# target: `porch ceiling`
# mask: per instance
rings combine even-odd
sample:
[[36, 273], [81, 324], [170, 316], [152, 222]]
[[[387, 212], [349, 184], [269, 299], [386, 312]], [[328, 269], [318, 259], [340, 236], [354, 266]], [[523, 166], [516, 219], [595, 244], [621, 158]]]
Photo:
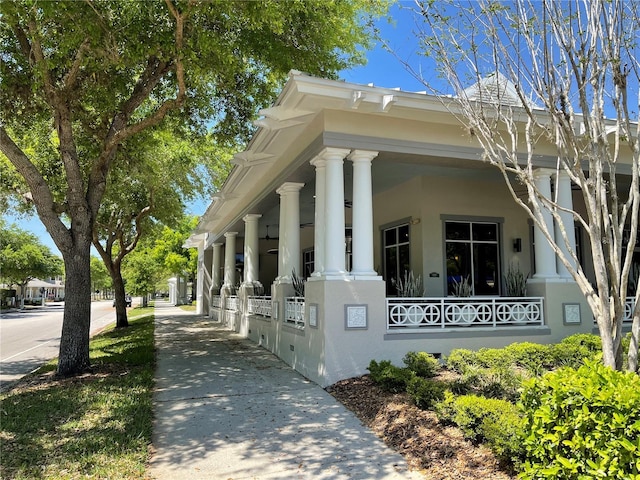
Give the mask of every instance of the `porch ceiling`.
[[[391, 152], [381, 152], [372, 162], [372, 190], [375, 195], [402, 184], [415, 177], [430, 176], [501, 180], [497, 169], [483, 162], [460, 159]], [[298, 182], [306, 184], [300, 192], [300, 221], [302, 228], [313, 227], [315, 212], [315, 168], [306, 162], [283, 181]], [[259, 237], [263, 238], [268, 234], [270, 238], [278, 237], [279, 213], [279, 197], [274, 190], [254, 205], [250, 212], [263, 214], [259, 224]], [[345, 181], [345, 202], [349, 209], [352, 196], [352, 172], [349, 161], [345, 161], [344, 177]], [[238, 220], [228, 231], [238, 231], [240, 236], [244, 236], [244, 221]]]

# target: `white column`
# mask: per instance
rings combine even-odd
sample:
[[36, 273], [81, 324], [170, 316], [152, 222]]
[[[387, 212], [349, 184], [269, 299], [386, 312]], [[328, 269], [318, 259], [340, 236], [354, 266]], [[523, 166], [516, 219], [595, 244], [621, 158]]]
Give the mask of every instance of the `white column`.
[[325, 184], [325, 254], [324, 258], [325, 270], [325, 276], [330, 277], [345, 278], [345, 230], [344, 197], [344, 183], [343, 160], [351, 151], [347, 149], [327, 148], [322, 155], [326, 161]]
[[[556, 269], [555, 254], [547, 239], [540, 228], [534, 225], [535, 257], [535, 262], [536, 272], [534, 277], [539, 278], [553, 278], [557, 277]], [[534, 182], [541, 195], [551, 200], [551, 175], [553, 171], [546, 169], [538, 169], [534, 174]], [[549, 210], [541, 204], [541, 210], [544, 224], [550, 234], [554, 234], [553, 216]]]
[[221, 263], [221, 255], [222, 243], [214, 243], [213, 246], [212, 271], [211, 273], [212, 279], [211, 283], [213, 288], [219, 288], [221, 285], [220, 279]]
[[195, 294], [196, 298], [196, 314], [202, 315], [204, 311], [203, 299], [204, 301], [204, 290], [205, 278], [204, 243], [205, 242], [201, 241], [198, 246], [197, 270], [196, 279], [196, 290]]
[[377, 156], [379, 152], [360, 150], [354, 150], [347, 158], [353, 162], [353, 192], [352, 223], [352, 235], [353, 239], [352, 248], [353, 261], [351, 274], [360, 277], [364, 276], [377, 277], [373, 264], [373, 211], [371, 165], [372, 160]]
[[314, 231], [314, 269], [313, 276], [319, 276], [324, 272], [325, 244], [325, 198], [326, 186], [325, 182], [326, 172], [326, 160], [319, 156], [310, 162], [315, 168], [315, 208]]
[[249, 284], [258, 281], [259, 244], [258, 231], [258, 222], [262, 215], [258, 214], [248, 214], [243, 219], [245, 223], [244, 263], [245, 273], [244, 283]]
[[[562, 227], [564, 227], [565, 232], [568, 239], [568, 246], [563, 237], [560, 224], [556, 223], [555, 228], [555, 242], [564, 253], [566, 257], [574, 268], [576, 267], [575, 262], [571, 257], [570, 252], [576, 252], [576, 244], [574, 218], [572, 214], [564, 211], [559, 211]], [[559, 206], [568, 210], [573, 210], [573, 204], [571, 186], [571, 180], [568, 174], [561, 170], [556, 176], [556, 186], [557, 202]], [[572, 278], [564, 264], [558, 258], [556, 260], [557, 271], [561, 278]]]
[[236, 280], [236, 272], [235, 268], [236, 262], [236, 242], [237, 232], [228, 232], [224, 234], [226, 240], [225, 245], [225, 254], [224, 277], [224, 287], [234, 287]]
[[286, 182], [276, 191], [280, 196], [280, 209], [279, 246], [279, 281], [286, 283], [290, 283], [292, 279], [292, 273], [295, 269], [296, 275], [301, 275], [300, 262], [300, 224], [299, 201], [299, 193], [304, 184], [300, 183]]

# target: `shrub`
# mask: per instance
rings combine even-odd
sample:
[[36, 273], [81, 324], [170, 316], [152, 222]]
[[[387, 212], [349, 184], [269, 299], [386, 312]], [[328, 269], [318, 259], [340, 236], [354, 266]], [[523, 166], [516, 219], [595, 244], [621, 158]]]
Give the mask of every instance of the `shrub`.
[[640, 377], [635, 374], [615, 371], [593, 360], [588, 360], [578, 369], [564, 368], [527, 382], [522, 398], [525, 419], [523, 423], [524, 437], [523, 445], [526, 457], [523, 466], [522, 479], [569, 479], [588, 478], [625, 479], [640, 478]]
[[544, 370], [555, 367], [555, 361], [554, 348], [549, 345], [545, 345], [529, 342], [518, 342], [507, 346], [504, 350], [508, 352], [509, 356], [514, 364], [525, 369], [534, 374], [538, 374]]
[[497, 399], [491, 399], [474, 395], [465, 395], [456, 397], [448, 390], [444, 395], [444, 399], [436, 405], [436, 414], [441, 422], [456, 425], [460, 428], [466, 438], [476, 443], [485, 442], [492, 450], [498, 459], [504, 463], [517, 464], [522, 456], [522, 451], [519, 431], [522, 420], [517, 407], [508, 401]]
[[369, 365], [368, 369], [370, 372], [372, 380], [384, 390], [394, 393], [405, 392], [407, 384], [414, 375], [409, 369], [398, 367], [394, 365], [388, 360], [384, 360], [379, 363], [374, 360], [372, 360]]
[[469, 367], [461, 379], [466, 388], [486, 397], [505, 399], [515, 402], [519, 398], [522, 381], [522, 377], [511, 369], [507, 368], [493, 368]]
[[440, 368], [441, 367], [439, 361], [431, 354], [424, 352], [409, 352], [404, 356], [403, 361], [407, 368], [413, 372], [419, 377], [430, 378], [435, 376]]
[[477, 353], [477, 365], [489, 368], [506, 369], [510, 368], [514, 363], [514, 359], [511, 351], [507, 348], [480, 348]]
[[473, 351], [466, 349], [453, 349], [450, 353], [446, 358], [446, 365], [451, 369], [460, 374], [464, 374], [467, 368], [471, 365], [477, 365], [477, 353]]
[[431, 409], [437, 401], [443, 400], [446, 386], [441, 382], [428, 379], [417, 376], [413, 376], [409, 381], [406, 389], [409, 396], [418, 407], [422, 409]]
[[577, 369], [584, 364], [584, 359], [592, 359], [601, 354], [601, 341], [599, 335], [587, 334], [574, 334], [564, 339], [559, 343], [552, 346], [552, 352], [554, 359], [554, 367], [560, 367], [565, 366]]

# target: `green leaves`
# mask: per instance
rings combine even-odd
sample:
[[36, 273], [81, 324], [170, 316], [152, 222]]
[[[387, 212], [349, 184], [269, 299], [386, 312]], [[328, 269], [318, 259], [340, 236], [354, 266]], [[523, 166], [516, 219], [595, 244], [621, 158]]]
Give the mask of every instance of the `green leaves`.
[[525, 413], [525, 439], [524, 443], [527, 459], [523, 479], [557, 478], [561, 479], [586, 478], [627, 479], [638, 475], [640, 467], [640, 378], [637, 374], [617, 372], [595, 361], [588, 361], [577, 370], [565, 368], [526, 383], [521, 403]]
[[52, 254], [49, 248], [40, 243], [34, 235], [19, 228], [14, 225], [6, 226], [0, 222], [0, 266], [2, 264], [1, 277], [8, 285], [25, 285], [29, 281], [35, 278], [45, 279], [62, 273], [63, 269], [62, 260]]

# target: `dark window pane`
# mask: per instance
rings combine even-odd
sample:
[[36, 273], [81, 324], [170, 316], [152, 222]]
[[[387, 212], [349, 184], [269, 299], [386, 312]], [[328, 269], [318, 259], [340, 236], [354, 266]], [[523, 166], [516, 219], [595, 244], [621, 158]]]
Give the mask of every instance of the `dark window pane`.
[[496, 244], [474, 244], [474, 291], [475, 295], [499, 295], [499, 287], [500, 281], [498, 259], [498, 249]]
[[384, 232], [384, 236], [385, 246], [397, 245], [397, 229], [393, 228], [389, 229]]
[[447, 240], [470, 240], [470, 228], [468, 223], [454, 222], [446, 222], [445, 227], [445, 235]]
[[403, 225], [399, 227], [398, 228], [398, 243], [408, 243], [409, 241], [409, 225]]
[[497, 224], [476, 223], [472, 225], [473, 235], [473, 241], [497, 241]]
[[466, 243], [447, 243], [446, 247], [447, 261], [447, 286], [448, 294], [450, 295], [454, 293], [455, 282], [459, 283], [466, 277], [470, 283], [472, 280], [470, 276], [471, 272], [471, 253], [470, 244]]
[[397, 261], [397, 247], [393, 247], [391, 248], [386, 248], [384, 252], [385, 252], [385, 261], [386, 289], [388, 295], [395, 295], [395, 288], [392, 284], [391, 280], [397, 278], [398, 274]]
[[410, 248], [408, 244], [399, 246], [399, 270], [400, 276], [404, 276], [404, 274], [410, 270]]

